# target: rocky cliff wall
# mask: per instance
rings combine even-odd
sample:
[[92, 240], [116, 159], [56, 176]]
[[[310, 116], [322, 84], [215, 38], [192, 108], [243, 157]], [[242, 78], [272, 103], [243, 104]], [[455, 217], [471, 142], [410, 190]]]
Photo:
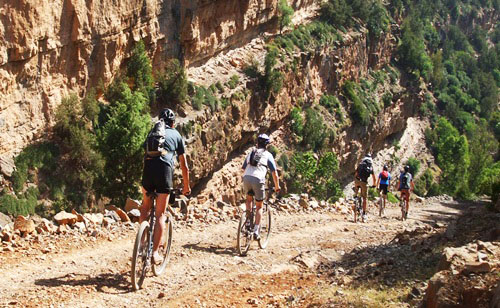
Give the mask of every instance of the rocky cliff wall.
[[[300, 60], [296, 72], [282, 70], [285, 74], [284, 86], [280, 93], [268, 103], [263, 102], [261, 93], [250, 94], [243, 100], [232, 100], [230, 106], [225, 110], [214, 113], [207, 109], [190, 120], [198, 126], [188, 140], [189, 158], [193, 182], [198, 185], [198, 189], [201, 193], [198, 201], [202, 203], [210, 199], [226, 201], [235, 204], [240, 198], [240, 182], [239, 171], [241, 151], [259, 131], [269, 132], [285, 124], [292, 108], [301, 100], [307, 102], [317, 101], [326, 92], [338, 91], [346, 80], [357, 80], [366, 74], [370, 68], [379, 68], [390, 62], [390, 56], [396, 44], [391, 33], [375, 44], [367, 44], [368, 40], [366, 31], [347, 33], [342, 41], [312, 53], [300, 53], [295, 56]], [[338, 154], [344, 171], [352, 168], [363, 151], [368, 149], [381, 148], [387, 136], [403, 131], [406, 125], [406, 119], [413, 114], [418, 98], [414, 100], [405, 100], [397, 99], [392, 107], [384, 110], [370, 127], [361, 127], [354, 123], [341, 132], [336, 139], [334, 151]], [[374, 53], [380, 56], [376, 62], [369, 61]], [[247, 84], [246, 88], [252, 88], [252, 84]]]
[[[0, 174], [10, 175], [13, 169], [13, 157], [32, 140], [40, 137], [53, 122], [55, 109], [63, 97], [73, 92], [83, 95], [86, 90], [102, 81], [105, 85], [117, 74], [127, 58], [134, 43], [141, 39], [145, 41], [155, 69], [159, 69], [168, 58], [177, 57], [189, 65], [199, 64], [219, 52], [242, 44], [266, 31], [276, 31], [276, 9], [278, 0], [105, 0], [101, 1], [85, 0], [57, 0], [48, 2], [39, 0], [2, 1], [0, 8]], [[314, 0], [294, 0], [289, 2], [298, 10], [305, 9], [313, 5]]]

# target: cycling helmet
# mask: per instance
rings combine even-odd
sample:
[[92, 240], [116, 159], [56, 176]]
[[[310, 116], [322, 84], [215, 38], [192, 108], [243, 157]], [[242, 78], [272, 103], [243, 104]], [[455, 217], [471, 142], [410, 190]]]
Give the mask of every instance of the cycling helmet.
[[372, 158], [371, 152], [370, 154], [369, 152], [364, 156], [367, 158]]
[[410, 170], [410, 166], [406, 165], [405, 167], [404, 165], [404, 170], [405, 172], [409, 172]]
[[167, 108], [161, 110], [158, 117], [160, 118], [158, 119], [162, 119], [167, 123], [172, 123], [175, 119], [175, 114], [171, 109]]
[[383, 168], [384, 171], [388, 171], [388, 166], [386, 165], [384, 165]]
[[257, 139], [257, 142], [259, 146], [267, 146], [270, 142], [270, 137], [266, 134], [260, 134]]

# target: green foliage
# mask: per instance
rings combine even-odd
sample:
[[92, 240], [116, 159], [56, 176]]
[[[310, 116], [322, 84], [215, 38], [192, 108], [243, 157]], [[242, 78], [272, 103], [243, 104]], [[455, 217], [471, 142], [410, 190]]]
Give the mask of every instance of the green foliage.
[[336, 97], [332, 95], [322, 95], [318, 103], [328, 109], [330, 113], [333, 113], [340, 108], [340, 103], [337, 97]]
[[415, 180], [415, 193], [418, 195], [423, 197], [426, 196], [431, 187], [434, 183], [434, 177], [430, 169], [426, 169], [426, 171], [420, 177]]
[[6, 194], [0, 195], [0, 212], [9, 214], [14, 216], [21, 215], [25, 216], [30, 214], [34, 214], [37, 204], [38, 196], [39, 194], [37, 188], [31, 187], [23, 194], [19, 198], [14, 195]]
[[382, 99], [385, 108], [390, 107], [392, 104], [393, 94], [391, 92], [387, 92], [383, 94]]
[[193, 97], [192, 98], [192, 105], [195, 110], [201, 110], [203, 104], [209, 106], [212, 111], [214, 111], [218, 110], [219, 105], [219, 101], [215, 95], [214, 94], [212, 89], [208, 88], [208, 89], [202, 86], [195, 86], [195, 93]]
[[401, 43], [398, 48], [399, 62], [403, 67], [417, 79], [422, 77], [426, 80], [429, 80], [432, 70], [432, 63], [427, 53], [422, 31], [421, 30], [421, 24], [415, 20], [415, 17], [410, 17], [410, 19], [405, 21], [402, 27], [402, 34]]
[[359, 123], [364, 126], [368, 126], [370, 122], [370, 117], [367, 109], [359, 97], [356, 91], [356, 86], [354, 82], [350, 81], [346, 81], [343, 87], [343, 92], [346, 97], [352, 102], [351, 111], [351, 115], [355, 121]]
[[277, 147], [273, 145], [272, 145], [268, 147], [267, 150], [268, 151], [276, 158], [278, 154], [278, 152], [279, 152]]
[[273, 69], [277, 63], [277, 58], [279, 54], [279, 51], [275, 45], [271, 45], [268, 47], [268, 51], [265, 58], [265, 71], [263, 81], [265, 90], [268, 97], [272, 94], [277, 94], [281, 89], [283, 84], [283, 80], [284, 76], [280, 71]]
[[132, 79], [134, 85], [133, 89], [138, 90], [142, 92], [148, 97], [150, 97], [154, 85], [154, 81], [152, 73], [152, 67], [151, 62], [146, 52], [144, 42], [140, 40], [134, 47], [132, 51], [132, 55], [127, 65], [127, 76]]
[[142, 173], [143, 143], [150, 127], [150, 116], [144, 112], [147, 111], [147, 98], [140, 92], [132, 92], [129, 88], [125, 88], [122, 94], [123, 99], [113, 102], [110, 107], [108, 118], [101, 128], [98, 135], [98, 140], [99, 148], [105, 160], [105, 166], [99, 189], [102, 194], [110, 197], [115, 204], [123, 204], [127, 197], [138, 197], [139, 193], [137, 184], [139, 181]]
[[287, 172], [289, 170], [289, 166], [290, 162], [288, 156], [286, 154], [282, 154], [278, 160], [277, 161], [278, 165], [282, 167], [285, 172]]
[[410, 168], [410, 173], [414, 176], [416, 176], [417, 175], [420, 168], [420, 164], [421, 164], [419, 160], [413, 157], [410, 157], [407, 162], [406, 165], [408, 165]]
[[331, 152], [327, 152], [318, 159], [315, 158], [315, 154], [311, 152], [299, 152], [294, 154], [291, 160], [291, 191], [299, 193], [305, 192], [309, 193], [319, 199], [336, 201], [342, 196], [340, 185], [334, 177], [334, 173], [338, 171], [339, 163], [335, 154]]
[[235, 89], [239, 82], [239, 76], [237, 75], [233, 75], [229, 78], [231, 79], [227, 82], [228, 87], [231, 89]]
[[279, 0], [278, 7], [278, 21], [280, 29], [280, 33], [282, 33], [283, 29], [291, 25], [294, 12], [293, 8], [289, 6], [287, 0]]
[[391, 192], [388, 192], [387, 196], [387, 200], [391, 203], [399, 203], [400, 200]]
[[291, 120], [291, 128], [294, 133], [299, 136], [303, 136], [302, 135], [304, 127], [304, 120], [302, 116], [302, 109], [299, 107], [294, 107], [291, 112], [290, 114]]
[[158, 86], [157, 99], [161, 106], [174, 106], [178, 104], [184, 104], [188, 99], [188, 86], [187, 77], [184, 68], [182, 67], [177, 59], [173, 59], [168, 62], [166, 67], [164, 71], [158, 78]]
[[319, 151], [323, 146], [325, 138], [327, 137], [327, 133], [325, 124], [323, 123], [323, 119], [319, 113], [315, 110], [311, 108], [306, 109], [305, 122], [302, 132], [302, 144], [307, 147], [311, 149], [315, 152]]
[[459, 134], [458, 130], [449, 122], [444, 118], [440, 118], [433, 132], [432, 142], [432, 146], [436, 154], [436, 162], [442, 171], [441, 177], [440, 188], [445, 193], [455, 196], [460, 192], [463, 197], [467, 197], [465, 193], [467, 189], [468, 169], [470, 164], [469, 145], [465, 136]]

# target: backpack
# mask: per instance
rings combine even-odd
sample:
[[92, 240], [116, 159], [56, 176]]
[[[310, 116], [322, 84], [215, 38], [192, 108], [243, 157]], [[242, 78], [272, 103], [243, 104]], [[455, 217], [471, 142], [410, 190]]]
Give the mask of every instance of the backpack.
[[260, 161], [263, 156], [265, 151], [264, 149], [260, 149], [254, 148], [251, 153], [250, 155], [250, 159], [249, 164], [255, 167], [256, 167], [259, 165]]
[[166, 125], [162, 119], [155, 124], [148, 134], [146, 140], [146, 155], [149, 157], [158, 157], [162, 155], [165, 151], [163, 147], [165, 141]]
[[410, 189], [411, 175], [409, 172], [405, 172], [407, 173], [404, 173], [401, 179], [401, 189]]
[[381, 174], [381, 179], [385, 181], [387, 180], [389, 176], [388, 171], [386, 171], [384, 170]]
[[363, 160], [358, 167], [358, 175], [361, 180], [365, 182], [366, 182], [369, 177], [373, 172], [372, 164], [371, 163], [369, 160]]

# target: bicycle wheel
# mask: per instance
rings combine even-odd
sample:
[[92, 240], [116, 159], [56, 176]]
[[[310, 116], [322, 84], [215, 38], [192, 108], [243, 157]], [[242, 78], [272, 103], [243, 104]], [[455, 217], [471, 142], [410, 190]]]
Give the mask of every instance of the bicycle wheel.
[[269, 237], [271, 232], [271, 228], [272, 218], [270, 207], [269, 205], [265, 205], [265, 211], [263, 208], [260, 224], [260, 238], [258, 241], [259, 247], [264, 250], [267, 246], [269, 241]]
[[406, 209], [405, 202], [403, 199], [400, 203], [402, 216], [401, 215], [401, 220], [404, 221], [405, 219], [405, 215]]
[[144, 279], [146, 275], [147, 254], [148, 244], [150, 242], [149, 235], [149, 222], [145, 221], [141, 223], [138, 231], [134, 245], [132, 260], [131, 279], [133, 289], [136, 290], [140, 289], [143, 283]]
[[357, 221], [358, 211], [358, 199], [356, 199], [354, 203], [353, 208], [354, 223], [358, 222]]
[[246, 222], [247, 220], [247, 216], [246, 212], [243, 212], [240, 219], [238, 227], [237, 240], [237, 245], [238, 253], [242, 256], [246, 255], [249, 249], [252, 239], [253, 234], [252, 234], [251, 230], [247, 230]]
[[169, 259], [169, 255], [172, 241], [173, 227], [173, 219], [169, 212], [166, 217], [167, 217], [165, 225], [165, 229], [163, 233], [159, 248], [158, 249], [158, 253], [160, 254], [162, 261], [157, 265], [154, 261], [152, 267], [154, 275], [157, 276], [161, 275], [165, 269], [168, 263]]

